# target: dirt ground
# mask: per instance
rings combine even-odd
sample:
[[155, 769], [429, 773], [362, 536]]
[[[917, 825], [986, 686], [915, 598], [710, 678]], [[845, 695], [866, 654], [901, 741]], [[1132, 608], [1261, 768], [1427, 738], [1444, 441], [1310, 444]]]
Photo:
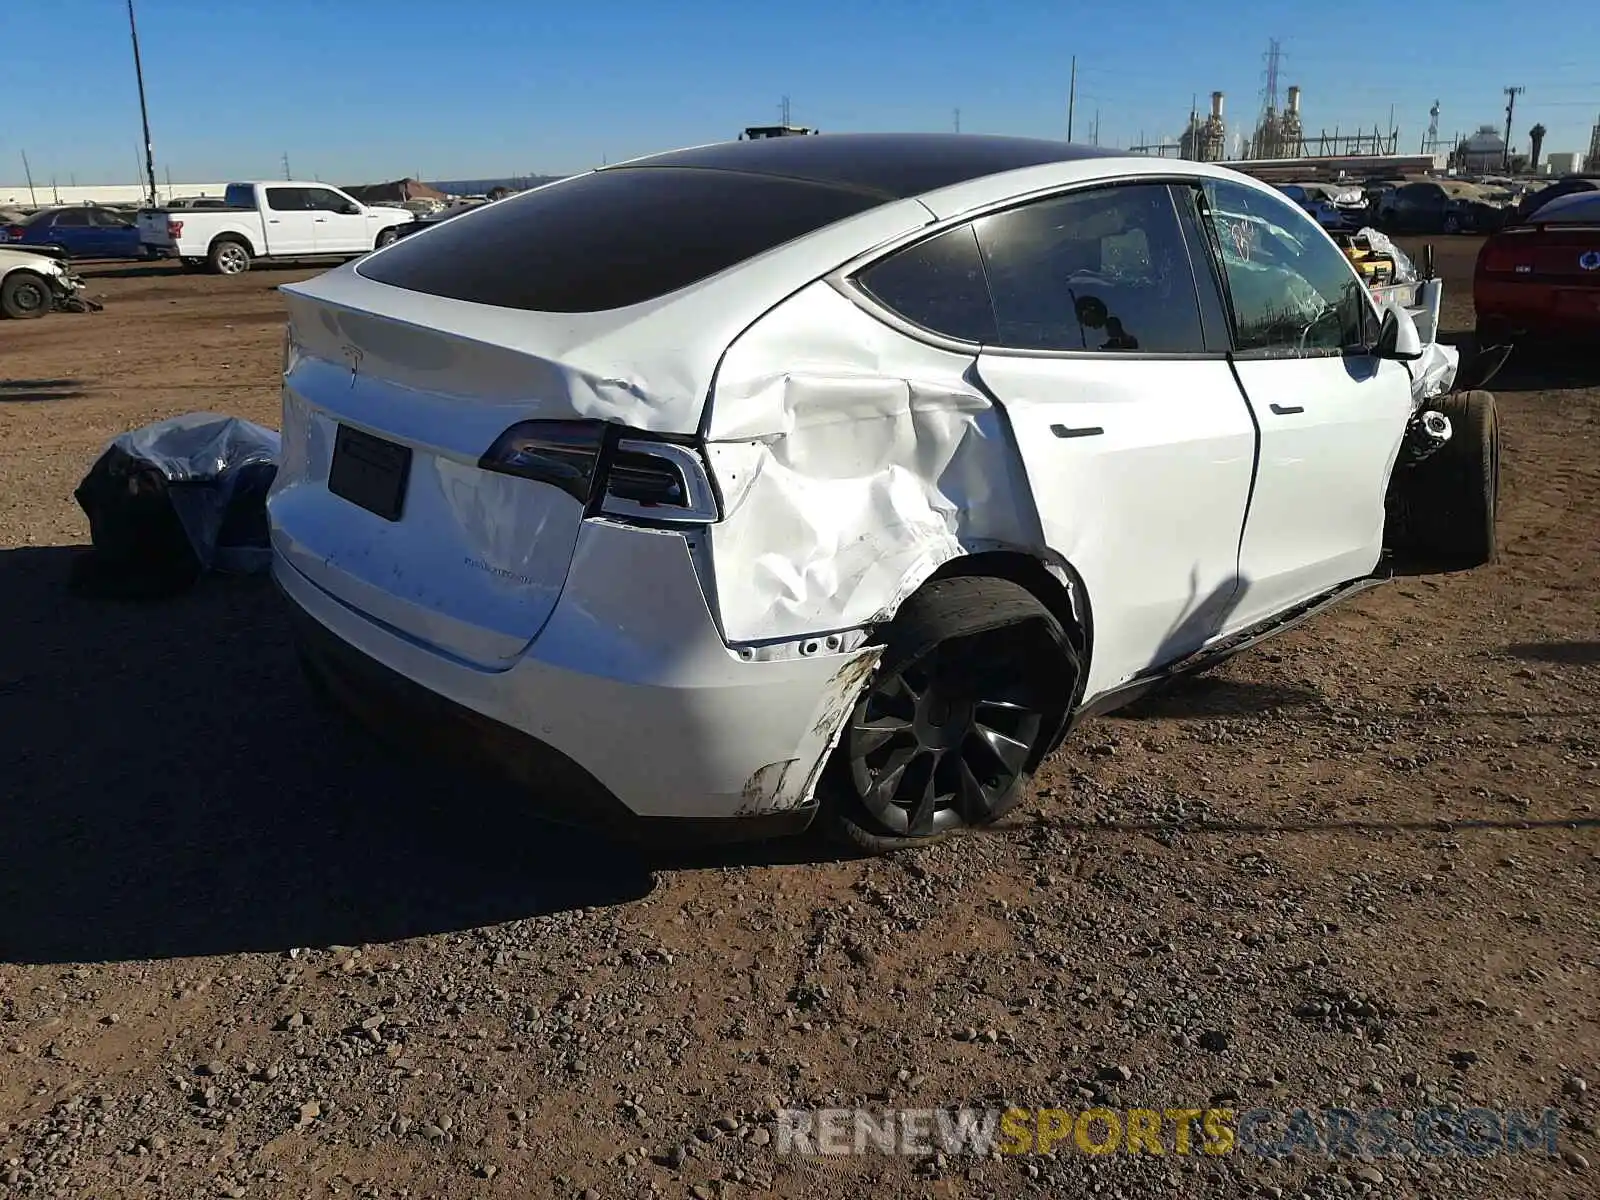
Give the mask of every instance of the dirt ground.
[[[1472, 573], [1404, 578], [1139, 708], [1088, 724], [1045, 766], [1027, 800], [999, 829], [884, 861], [843, 860], [808, 839], [735, 851], [647, 855], [537, 823], [505, 788], [397, 759], [323, 717], [298, 678], [274, 592], [259, 581], [212, 581], [177, 601], [130, 605], [69, 595], [64, 578], [88, 530], [71, 492], [106, 438], [185, 410], [220, 410], [276, 425], [282, 284], [310, 272], [262, 270], [224, 280], [141, 266], [86, 270], [104, 313], [0, 324], [0, 1197], [543, 1197], [857, 1195], [1580, 1197], [1600, 1192], [1600, 770], [1600, 381], [1521, 367], [1497, 380], [1506, 449], [1502, 562]], [[1066, 1141], [1053, 1156], [780, 1155], [777, 1108], [958, 1106], [1393, 1110], [1404, 1124], [1429, 1109], [1562, 1110], [1558, 1151], [1361, 1158], [1177, 1152], [1088, 1156]], [[1439, 241], [1449, 329], [1470, 330], [1471, 238]]]

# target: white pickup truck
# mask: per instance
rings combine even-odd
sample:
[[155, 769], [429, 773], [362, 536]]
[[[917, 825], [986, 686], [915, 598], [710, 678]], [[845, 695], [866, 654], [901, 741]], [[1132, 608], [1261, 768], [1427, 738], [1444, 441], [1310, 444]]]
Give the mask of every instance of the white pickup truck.
[[321, 183], [262, 181], [228, 184], [223, 208], [146, 209], [137, 214], [140, 242], [147, 254], [181, 258], [188, 268], [206, 268], [221, 275], [246, 272], [254, 261], [358, 256], [388, 244], [415, 216], [404, 209], [363, 205], [338, 189]]

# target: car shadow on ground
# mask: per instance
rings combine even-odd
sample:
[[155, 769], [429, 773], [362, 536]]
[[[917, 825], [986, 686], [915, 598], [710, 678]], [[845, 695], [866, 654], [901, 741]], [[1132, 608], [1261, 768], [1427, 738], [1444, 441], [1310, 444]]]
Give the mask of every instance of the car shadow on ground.
[[[1482, 387], [1492, 391], [1543, 391], [1588, 388], [1600, 381], [1600, 368], [1593, 354], [1585, 348], [1566, 348], [1559, 346], [1517, 345], [1483, 383], [1472, 382], [1472, 387]], [[1465, 383], [1472, 380], [1477, 350], [1475, 332], [1470, 330], [1446, 330], [1438, 335], [1442, 343], [1456, 347], [1461, 353], [1460, 377], [1464, 382], [1457, 386], [1466, 391]]]
[[1190, 719], [1199, 720], [1244, 717], [1315, 703], [1322, 698], [1318, 692], [1296, 686], [1238, 680], [1202, 675], [1177, 678], [1125, 708], [1111, 714], [1114, 719]]
[[67, 591], [74, 548], [0, 550], [0, 614], [7, 650], [0, 658], [0, 860], [0, 963], [126, 960], [380, 942], [637, 899], [653, 889], [652, 865], [625, 846], [533, 819], [525, 800], [499, 784], [396, 756], [326, 717], [298, 675], [278, 594], [266, 580], [212, 579], [177, 599], [144, 603], [89, 599]]
[[1519, 643], [1508, 645], [1505, 651], [1511, 656], [1522, 660], [1563, 665], [1600, 665], [1600, 641], [1549, 641], [1551, 642]]
[[0, 379], [0, 403], [36, 403], [76, 398], [85, 394], [81, 380], [73, 379]]

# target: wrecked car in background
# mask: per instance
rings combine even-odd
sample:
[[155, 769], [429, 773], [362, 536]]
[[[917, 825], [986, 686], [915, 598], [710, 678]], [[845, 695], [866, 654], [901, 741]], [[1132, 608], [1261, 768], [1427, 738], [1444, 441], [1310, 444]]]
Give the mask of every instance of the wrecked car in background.
[[96, 311], [100, 306], [82, 296], [83, 280], [71, 271], [62, 252], [47, 248], [0, 246], [0, 315], [13, 319], [35, 319], [54, 311]]
[[[1347, 257], [1307, 215], [1269, 187], [1214, 165], [1133, 158], [1042, 140], [927, 134], [771, 139], [705, 146], [595, 170], [464, 215], [313, 280], [287, 286], [281, 463], [268, 500], [275, 578], [287, 597], [302, 660], [318, 689], [386, 732], [494, 762], [550, 811], [588, 822], [754, 836], [801, 829], [817, 816], [859, 848], [885, 851], [995, 820], [1076, 719], [1116, 707], [1177, 674], [1202, 668], [1371, 585], [1412, 552], [1475, 566], [1494, 555], [1493, 398], [1421, 397], [1411, 374], [1428, 349], [1406, 307], [1379, 308]], [[1423, 518], [1389, 529], [1390, 508]]]
[[1304, 210], [1325, 229], [1332, 231], [1350, 231], [1358, 228], [1367, 221], [1369, 210], [1367, 198], [1362, 188], [1358, 186], [1308, 183], [1279, 185], [1278, 190]]

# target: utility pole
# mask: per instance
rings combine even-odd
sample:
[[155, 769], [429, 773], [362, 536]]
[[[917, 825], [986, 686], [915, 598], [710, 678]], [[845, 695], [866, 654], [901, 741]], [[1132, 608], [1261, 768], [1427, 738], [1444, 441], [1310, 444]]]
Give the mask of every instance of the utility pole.
[[1093, 145], [1097, 147], [1100, 145], [1100, 111], [1098, 107], [1096, 107], [1093, 131]]
[[31, 175], [31, 170], [25, 150], [22, 150], [21, 155], [25, 171], [25, 175], [30, 194], [30, 206], [37, 208], [37, 200]]
[[1069, 88], [1069, 99], [1067, 129], [1067, 141], [1071, 142], [1073, 137], [1075, 101], [1076, 61], [1075, 54], [1071, 60], [1071, 70]]
[[134, 13], [133, 0], [127, 0], [127, 6], [139, 96], [145, 148], [145, 168], [149, 191], [149, 199], [152, 207], [158, 207], [159, 203], [157, 193], [153, 157], [153, 147], [150, 131], [139, 47]]
[[1511, 158], [1511, 144], [1514, 107], [1517, 95], [1524, 93], [1526, 89], [1520, 86], [1505, 87], [1504, 91], [1508, 98], [1506, 109], [1506, 121], [1504, 143], [1503, 169], [1509, 173]]
[[961, 109], [958, 107], [953, 110], [954, 126], [954, 132], [959, 134], [961, 130]]

